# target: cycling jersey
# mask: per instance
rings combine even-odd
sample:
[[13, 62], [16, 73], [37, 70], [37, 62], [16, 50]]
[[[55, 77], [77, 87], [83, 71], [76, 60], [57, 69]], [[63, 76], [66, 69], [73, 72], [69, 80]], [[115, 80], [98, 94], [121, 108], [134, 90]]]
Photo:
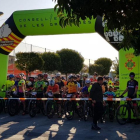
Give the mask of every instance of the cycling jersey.
[[[7, 80], [4, 88], [5, 91], [9, 91], [12, 87], [13, 85], [14, 87], [15, 82], [13, 80], [11, 81], [12, 80]], [[12, 90], [15, 91], [15, 89]]]
[[35, 82], [34, 86], [36, 91], [39, 92], [43, 92], [45, 85], [44, 81], [39, 81]]
[[115, 93], [113, 92], [108, 91], [103, 94], [106, 95], [111, 98], [115, 97]]
[[92, 87], [92, 85], [88, 86], [90, 87], [85, 86], [82, 90], [83, 93], [88, 94], [89, 94]]
[[64, 83], [61, 79], [61, 81], [55, 81], [57, 85], [58, 84], [59, 85], [59, 89], [62, 89], [60, 88], [64, 87]]
[[59, 91], [59, 85], [57, 84], [53, 85], [55, 86], [50, 86], [49, 84], [47, 91], [48, 93], [50, 91], [55, 92]]
[[25, 81], [26, 80], [22, 79], [18, 82], [18, 92], [22, 93], [23, 92], [22, 88], [23, 84], [25, 88]]
[[136, 94], [135, 97], [133, 97], [134, 92], [135, 94], [135, 89], [138, 89], [138, 82], [135, 80], [131, 80], [127, 82], [128, 96], [129, 98], [136, 98]]
[[77, 91], [77, 82], [75, 81], [71, 82], [69, 82], [67, 83], [68, 93], [76, 93]]

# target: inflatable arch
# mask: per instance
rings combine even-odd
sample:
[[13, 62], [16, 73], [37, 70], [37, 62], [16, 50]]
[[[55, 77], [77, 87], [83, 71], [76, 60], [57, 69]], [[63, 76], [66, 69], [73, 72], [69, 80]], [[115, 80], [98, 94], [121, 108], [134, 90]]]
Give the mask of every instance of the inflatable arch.
[[[15, 49], [15, 48], [26, 36], [31, 35], [46, 35], [67, 34], [73, 34], [92, 33], [96, 32], [98, 33], [108, 41], [115, 48], [119, 51], [118, 43], [119, 43], [123, 40], [123, 36], [116, 31], [110, 32], [112, 31], [105, 32], [104, 29], [105, 23], [102, 22], [102, 18], [100, 17], [91, 20], [87, 19], [84, 21], [80, 20], [80, 26], [78, 27], [75, 26], [69, 27], [64, 28], [64, 29], [59, 26], [59, 18], [57, 17], [57, 13], [54, 12], [54, 9], [42, 9], [40, 10], [33, 10], [19, 11], [15, 11], [7, 20], [2, 26], [0, 29], [0, 82], [0, 87], [6, 81], [7, 73], [8, 58], [8, 54]], [[139, 69], [140, 65], [138, 63], [139, 57], [135, 57], [133, 54], [133, 50], [126, 52], [122, 50], [121, 49], [119, 53], [120, 61], [120, 72], [121, 86], [123, 90], [126, 86], [126, 80], [128, 80], [128, 74], [131, 70], [135, 72], [137, 76], [136, 78], [140, 81], [140, 73]]]

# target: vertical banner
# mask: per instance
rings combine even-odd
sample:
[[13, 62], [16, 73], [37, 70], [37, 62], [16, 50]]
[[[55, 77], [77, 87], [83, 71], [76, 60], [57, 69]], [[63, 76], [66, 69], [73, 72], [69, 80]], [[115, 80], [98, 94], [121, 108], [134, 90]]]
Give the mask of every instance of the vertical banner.
[[[127, 85], [127, 81], [130, 80], [129, 75], [130, 72], [134, 72], [136, 76], [135, 77], [135, 81], [136, 79], [139, 83], [139, 90], [140, 92], [140, 56], [135, 56], [134, 54], [134, 50], [132, 49], [128, 50], [130, 51], [125, 51], [121, 49], [119, 52], [119, 66], [120, 78], [119, 76], [120, 82], [120, 90], [124, 91], [126, 89]], [[140, 94], [140, 93], [139, 91], [138, 93]]]

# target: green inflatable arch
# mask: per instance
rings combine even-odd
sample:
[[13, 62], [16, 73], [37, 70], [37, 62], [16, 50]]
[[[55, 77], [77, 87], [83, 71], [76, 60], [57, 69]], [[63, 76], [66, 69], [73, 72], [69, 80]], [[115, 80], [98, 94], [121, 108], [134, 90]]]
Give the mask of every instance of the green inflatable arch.
[[[8, 54], [15, 49], [15, 48], [26, 36], [31, 35], [46, 35], [67, 34], [73, 34], [92, 33], [96, 32], [98, 33], [110, 43], [113, 47], [119, 51], [118, 43], [119, 43], [123, 40], [123, 36], [116, 31], [110, 32], [112, 31], [104, 32], [104, 24], [101, 17], [98, 17], [95, 19], [90, 20], [88, 19], [84, 21], [80, 20], [80, 26], [78, 27], [75, 26], [69, 27], [64, 28], [64, 29], [59, 26], [59, 18], [57, 17], [57, 13], [54, 12], [54, 9], [43, 9], [39, 10], [33, 10], [19, 11], [15, 11], [2, 26], [0, 29], [0, 66], [1, 64], [0, 72], [0, 88], [2, 84], [6, 82], [7, 73], [8, 61]], [[121, 50], [119, 54], [120, 56], [120, 63], [121, 61], [120, 70], [120, 76], [122, 88], [123, 89], [127, 86], [124, 86], [126, 83], [128, 76], [126, 76], [129, 72], [133, 70], [139, 75], [139, 65], [137, 59], [139, 59], [138, 56], [135, 60], [131, 61], [128, 61], [131, 60], [135, 57], [131, 58], [132, 56], [133, 50], [131, 50], [127, 52], [125, 52]], [[135, 65], [133, 65], [133, 61], [135, 61]], [[140, 75], [136, 78], [140, 79]], [[128, 60], [125, 60], [125, 58], [128, 59]]]

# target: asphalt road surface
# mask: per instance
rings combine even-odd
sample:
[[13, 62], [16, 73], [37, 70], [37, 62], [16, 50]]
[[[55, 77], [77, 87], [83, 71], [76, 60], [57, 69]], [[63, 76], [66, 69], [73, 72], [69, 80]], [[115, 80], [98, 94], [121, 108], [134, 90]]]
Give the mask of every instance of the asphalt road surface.
[[99, 131], [91, 130], [91, 126], [92, 120], [90, 120], [86, 122], [84, 120], [80, 120], [76, 117], [72, 120], [70, 121], [64, 118], [63, 119], [59, 119], [56, 117], [49, 119], [43, 115], [39, 114], [34, 118], [30, 118], [30, 116], [28, 115], [23, 116], [20, 114], [16, 116], [12, 117], [7, 114], [0, 114], [0, 140], [139, 140], [140, 138], [140, 125], [135, 125], [132, 123], [121, 126], [116, 122], [111, 122], [107, 121], [103, 124], [99, 123], [99, 125], [102, 129]]

